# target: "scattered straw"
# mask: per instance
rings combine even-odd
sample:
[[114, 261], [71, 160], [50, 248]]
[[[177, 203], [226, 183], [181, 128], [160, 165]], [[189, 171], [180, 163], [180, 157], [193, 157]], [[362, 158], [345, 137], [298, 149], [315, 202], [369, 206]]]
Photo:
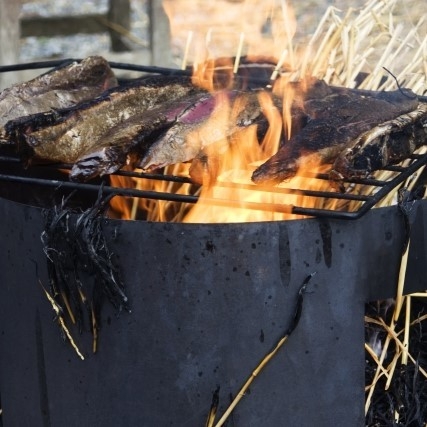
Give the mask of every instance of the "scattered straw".
[[106, 18], [101, 16], [100, 15], [97, 19], [104, 25], [114, 31], [118, 34], [125, 37], [134, 43], [140, 46], [145, 48], [149, 47], [149, 44], [145, 41], [138, 37], [127, 29], [121, 25], [113, 22]]
[[92, 330], [93, 335], [92, 348], [92, 352], [95, 353], [97, 352], [98, 332], [98, 327], [96, 319], [95, 311], [92, 303], [91, 310]]
[[61, 297], [66, 307], [68, 313], [70, 317], [71, 322], [74, 324], [76, 323], [74, 314], [73, 313], [67, 297], [65, 293], [63, 292], [61, 292]]
[[401, 264], [399, 272], [397, 289], [396, 296], [396, 303], [394, 316], [394, 320], [397, 321], [400, 315], [401, 310], [403, 303], [403, 293], [405, 281], [407, 265], [410, 245], [410, 241], [409, 241], [406, 249], [402, 257]]
[[218, 409], [219, 401], [219, 393], [220, 387], [218, 387], [215, 391], [213, 395], [211, 407], [208, 416], [205, 426], [206, 427], [213, 427], [214, 425], [216, 414]]
[[238, 71], [239, 66], [241, 57], [242, 55], [245, 36], [243, 32], [240, 33], [240, 34], [238, 47], [235, 58], [233, 70], [233, 72], [235, 75]]
[[370, 354], [374, 361], [378, 366], [378, 367], [387, 378], [389, 378], [390, 377], [388, 372], [382, 365], [377, 355], [373, 349], [366, 343], [365, 344], [365, 350]]
[[43, 290], [55, 313], [57, 318], [57, 320], [62, 330], [65, 334], [73, 348], [77, 354], [81, 359], [82, 360], [84, 360], [84, 357], [77, 346], [72, 337], [71, 334], [66, 326], [63, 318], [61, 314], [61, 309], [55, 301], [54, 299], [44, 287], [40, 281], [39, 282], [39, 283]]
[[184, 70], [186, 69], [188, 61], [188, 57], [193, 37], [193, 32], [191, 31], [189, 31], [187, 37], [186, 45], [183, 58], [182, 61], [181, 69]]
[[[394, 328], [389, 327], [384, 321], [384, 320], [380, 318], [380, 320], [384, 328], [388, 333], [391, 338], [392, 338], [401, 351], [406, 351], [405, 347], [402, 341], [398, 338], [398, 334], [395, 332]], [[407, 356], [412, 363], [417, 364], [415, 358], [408, 352], [407, 351]], [[421, 367], [419, 367], [419, 370], [426, 379], [427, 379], [427, 372]]]
[[404, 349], [402, 355], [402, 363], [403, 365], [407, 365], [408, 361], [409, 341], [410, 322], [411, 308], [411, 296], [406, 296], [405, 300], [406, 302], [405, 319], [404, 336], [403, 345]]
[[253, 372], [249, 378], [242, 387], [235, 398], [227, 409], [226, 411], [215, 426], [216, 427], [222, 427], [234, 409], [243, 397], [245, 396], [248, 389], [254, 380], [277, 353], [283, 345], [288, 339], [289, 335], [288, 334], [281, 338], [272, 351], [268, 354], [265, 357]]

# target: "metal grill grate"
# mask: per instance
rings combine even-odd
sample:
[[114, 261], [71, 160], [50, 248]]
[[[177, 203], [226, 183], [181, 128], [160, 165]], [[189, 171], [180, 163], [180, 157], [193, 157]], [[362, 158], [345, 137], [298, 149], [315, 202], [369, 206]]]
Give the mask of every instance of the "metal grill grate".
[[[387, 181], [372, 178], [348, 180], [346, 184], [354, 184], [365, 185], [373, 188], [369, 195], [355, 194], [351, 192], [341, 193], [333, 191], [315, 191], [302, 188], [286, 188], [278, 187], [267, 190], [271, 193], [304, 196], [319, 199], [321, 205], [326, 205], [328, 201], [335, 199], [347, 202], [358, 202], [355, 209], [349, 211], [330, 209], [309, 208], [297, 205], [235, 201], [221, 198], [205, 198], [206, 203], [214, 205], [300, 215], [341, 219], [358, 219], [382, 200], [388, 194], [423, 166], [427, 164], [427, 155], [414, 155], [410, 157], [412, 161], [408, 167], [394, 166], [386, 169], [396, 173], [394, 177]], [[55, 189], [86, 191], [98, 193], [100, 189], [100, 183], [78, 183], [69, 181], [65, 173], [62, 179], [52, 179], [43, 177], [45, 171], [48, 177], [48, 171], [69, 169], [71, 165], [34, 165], [28, 168], [24, 168], [19, 159], [12, 156], [0, 156], [0, 166], [3, 171], [7, 169], [13, 172], [5, 173], [0, 173], [0, 183], [16, 183], [28, 185], [28, 190], [35, 186], [49, 187]], [[102, 190], [104, 195], [122, 197], [131, 197], [194, 204], [199, 200], [198, 196], [178, 194], [166, 192], [139, 190], [140, 189], [116, 187], [109, 184], [107, 179]], [[170, 175], [141, 173], [137, 172], [119, 171], [117, 175], [146, 180], [158, 180], [170, 182], [191, 184], [191, 180], [185, 177]], [[253, 191], [265, 191], [254, 185], [243, 185], [231, 183], [220, 183], [220, 186], [230, 188], [249, 189]], [[314, 174], [305, 176], [313, 180], [328, 180], [328, 174]]]
[[[327, 206], [330, 201], [336, 200], [345, 205], [345, 209], [341, 210], [335, 209], [313, 208], [289, 204], [246, 202], [221, 198], [203, 198], [206, 202], [214, 205], [249, 209], [306, 216], [323, 217], [341, 219], [358, 219], [377, 204], [397, 187], [427, 163], [427, 154], [412, 154], [409, 166], [391, 166], [384, 169], [394, 173], [390, 179], [382, 180], [373, 178], [355, 179], [344, 181], [351, 187], [355, 185], [369, 186], [371, 190], [366, 195], [352, 191], [344, 193], [332, 191], [314, 191], [306, 188], [292, 187], [292, 180], [289, 188], [275, 187], [268, 189], [269, 193], [280, 195], [287, 194], [319, 199], [318, 206]], [[47, 172], [70, 169], [71, 165], [33, 165], [27, 168], [22, 165], [20, 159], [12, 155], [0, 155], [0, 189], [3, 182], [28, 185], [30, 191], [32, 186], [40, 186], [54, 189], [59, 188], [67, 190], [87, 191], [98, 193], [100, 189], [100, 183], [78, 183], [69, 181], [66, 174], [61, 175], [61, 179], [50, 179]], [[103, 186], [103, 193], [111, 197], [129, 197], [168, 201], [193, 204], [199, 200], [198, 196], [155, 191], [149, 191], [132, 188], [120, 188], [112, 186], [107, 178]], [[122, 171], [118, 171], [115, 175], [123, 176], [145, 180], [159, 180], [178, 183], [192, 183], [189, 178], [179, 176]], [[174, 69], [118, 63], [110, 63], [112, 68], [150, 73], [167, 74], [165, 75], [189, 74], [188, 72]], [[65, 60], [42, 62], [4, 66], [0, 67], [0, 72], [53, 67], [61, 64]], [[223, 188], [231, 188], [248, 189], [252, 191], [267, 191], [255, 185], [245, 185], [230, 183], [219, 183]], [[328, 181], [328, 174], [312, 174], [306, 173], [304, 176], [313, 180]], [[351, 202], [358, 202], [353, 209]]]

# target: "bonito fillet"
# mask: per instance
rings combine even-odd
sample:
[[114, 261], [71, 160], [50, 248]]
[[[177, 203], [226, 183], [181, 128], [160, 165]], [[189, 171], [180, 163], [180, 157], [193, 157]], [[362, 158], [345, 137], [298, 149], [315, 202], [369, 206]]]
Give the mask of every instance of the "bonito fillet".
[[242, 128], [253, 125], [261, 114], [261, 109], [256, 92], [224, 91], [219, 91], [197, 100], [194, 105], [178, 117], [176, 122], [166, 133], [150, 146], [146, 154], [139, 163], [139, 167], [146, 170], [151, 170], [169, 165], [192, 160], [206, 147], [229, 137]]
[[98, 175], [112, 174], [126, 164], [135, 167], [148, 151], [151, 144], [179, 120], [179, 117], [183, 115], [200, 100], [208, 96], [204, 91], [166, 102], [149, 110], [143, 110], [124, 121], [110, 128], [99, 140], [97, 144], [81, 155], [72, 167], [70, 175], [70, 180], [84, 181]]
[[356, 178], [365, 177], [374, 171], [390, 165], [398, 163], [406, 159], [418, 148], [427, 143], [427, 103], [420, 103], [416, 109], [408, 113], [403, 114], [393, 119], [380, 124], [374, 128], [360, 135], [352, 146], [342, 151], [337, 157], [330, 172], [330, 179], [331, 183], [342, 191], [346, 190], [342, 184], [342, 179]]
[[[295, 134], [280, 147], [279, 151], [253, 172], [252, 179], [255, 183], [273, 185], [281, 182], [294, 176], [299, 168], [308, 168], [313, 165], [332, 163], [342, 151], [353, 145], [359, 136], [380, 124], [416, 109], [419, 102], [417, 97], [412, 91], [405, 89], [388, 92], [378, 92], [357, 90], [335, 87], [328, 87], [321, 90], [321, 96], [317, 97], [315, 91], [310, 94], [310, 98], [303, 101], [304, 121], [306, 122], [300, 131]], [[316, 86], [324, 86], [326, 83], [316, 82]]]
[[30, 158], [44, 159], [55, 162], [75, 163], [80, 157], [98, 149], [103, 143], [103, 137], [116, 126], [120, 125], [133, 117], [157, 106], [202, 90], [192, 85], [189, 78], [156, 76], [135, 81], [130, 84], [107, 91], [97, 98], [77, 105], [66, 110], [39, 114], [24, 120], [19, 120], [6, 126], [7, 130], [23, 151], [27, 150]]
[[78, 103], [98, 96], [107, 89], [117, 86], [117, 80], [107, 61], [99, 56], [91, 56], [79, 62], [75, 61], [54, 69], [27, 82], [16, 84], [0, 92], [0, 142], [5, 143], [10, 142], [6, 134], [4, 127], [6, 123], [17, 118], [55, 109], [59, 109], [69, 107]]

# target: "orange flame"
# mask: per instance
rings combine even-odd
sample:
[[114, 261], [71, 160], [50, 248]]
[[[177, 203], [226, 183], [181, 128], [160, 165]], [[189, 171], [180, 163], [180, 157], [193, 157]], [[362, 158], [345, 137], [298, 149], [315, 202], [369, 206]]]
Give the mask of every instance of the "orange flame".
[[[128, 201], [122, 201], [124, 218], [135, 218], [137, 209], [144, 211], [147, 220], [183, 220], [187, 222], [234, 222], [279, 220], [297, 217], [290, 214], [292, 204], [313, 207], [317, 200], [287, 193], [286, 189], [302, 185], [313, 190], [313, 181], [298, 176], [276, 188], [264, 188], [252, 183], [250, 177], [256, 167], [277, 152], [281, 143], [288, 143], [292, 135], [292, 106], [302, 101], [304, 84], [299, 84], [299, 91], [295, 91], [291, 81], [296, 62], [292, 42], [296, 26], [295, 16], [286, 2], [250, 0], [235, 2], [224, 0], [212, 2], [177, 0], [164, 0], [164, 7], [169, 18], [173, 40], [184, 55], [181, 67], [186, 68], [189, 62], [193, 65], [193, 83], [214, 93], [218, 106], [207, 121], [188, 136], [188, 140], [197, 140], [202, 148], [190, 166], [185, 164], [171, 166], [167, 170], [176, 175], [190, 175], [195, 182], [202, 184], [199, 202], [190, 209], [188, 205], [177, 207], [170, 202], [138, 200], [129, 207]], [[230, 101], [222, 90], [232, 90], [240, 59], [252, 55], [265, 55], [266, 52], [276, 58], [276, 69], [272, 75], [272, 89], [258, 92], [258, 101], [269, 127], [260, 141], [256, 124], [246, 127], [235, 126], [236, 118], [247, 106], [246, 92]], [[165, 192], [194, 193], [195, 189], [190, 184], [180, 185], [148, 180], [127, 181], [137, 188]], [[285, 61], [290, 72], [273, 83]], [[282, 112], [276, 107], [274, 97], [281, 100]], [[316, 162], [314, 157], [309, 168], [316, 168]]]
[[[251, 182], [251, 174], [257, 166], [277, 152], [282, 136], [285, 135], [285, 143], [290, 143], [292, 125], [291, 106], [294, 102], [298, 102], [303, 93], [297, 93], [289, 82], [281, 81], [272, 92], [260, 90], [258, 97], [261, 108], [268, 122], [268, 129], [262, 141], [257, 140], [257, 124], [241, 129], [225, 140], [209, 146], [194, 160], [190, 169], [190, 174], [194, 180], [203, 184], [199, 201], [184, 219], [184, 222], [206, 223], [211, 222], [240, 222], [282, 220], [298, 218], [291, 214], [292, 204], [304, 207], [319, 207], [319, 199], [290, 193], [286, 189], [306, 188], [312, 190], [328, 190], [329, 186], [327, 181], [314, 180], [297, 174], [293, 179], [274, 188], [256, 185]], [[323, 168], [319, 168], [320, 160], [315, 156], [311, 156], [308, 163], [311, 173], [314, 169], [321, 173]], [[273, 96], [282, 98], [283, 108], [282, 114], [273, 102]], [[229, 111], [245, 109], [241, 103], [244, 98], [237, 98], [238, 106], [233, 105]], [[233, 120], [230, 113], [226, 124]], [[297, 86], [301, 89], [305, 89], [305, 84]], [[208, 120], [207, 128], [211, 127]]]

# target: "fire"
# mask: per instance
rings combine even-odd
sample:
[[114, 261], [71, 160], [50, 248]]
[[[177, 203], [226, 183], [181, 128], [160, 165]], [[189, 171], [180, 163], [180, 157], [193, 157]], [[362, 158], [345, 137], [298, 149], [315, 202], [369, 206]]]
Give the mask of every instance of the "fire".
[[[268, 122], [268, 129], [261, 141], [257, 134], [257, 124], [236, 132], [219, 146], [214, 144], [206, 149], [200, 159], [194, 160], [189, 174], [203, 184], [200, 201], [184, 220], [188, 222], [239, 222], [280, 220], [297, 218], [291, 214], [292, 205], [303, 207], [320, 208], [324, 207], [319, 199], [299, 194], [297, 190], [301, 188], [317, 191], [330, 191], [328, 181], [313, 180], [313, 172], [321, 173], [326, 171], [326, 166], [320, 166], [320, 159], [314, 155], [306, 160], [306, 166], [298, 170], [295, 177], [275, 187], [254, 185], [251, 180], [251, 175], [255, 168], [278, 151], [281, 143], [290, 144], [293, 130], [292, 126], [291, 105], [297, 103], [302, 105], [302, 98], [306, 89], [310, 84], [310, 79], [298, 86], [301, 91], [295, 91], [295, 86], [283, 78], [269, 91], [262, 90], [258, 94], [258, 100], [264, 115]], [[273, 97], [281, 99], [283, 107], [281, 111], [275, 104]], [[203, 178], [197, 178], [193, 171], [197, 166]], [[240, 105], [236, 108], [239, 111], [247, 107]], [[227, 122], [233, 122], [234, 118], [231, 114]]]
[[[216, 142], [207, 146], [193, 162], [189, 171], [192, 178], [202, 184], [199, 202], [183, 220], [187, 222], [231, 222], [273, 220], [289, 217], [289, 213], [277, 213], [255, 209], [245, 209], [244, 206], [261, 207], [267, 204], [281, 205], [284, 211], [289, 211], [288, 206], [294, 201], [287, 194], [260, 188], [252, 183], [250, 177], [255, 167], [278, 150], [283, 130], [290, 139], [292, 127], [290, 109], [293, 102], [293, 93], [277, 86], [271, 92], [259, 91], [258, 99], [269, 126], [262, 141], [258, 141], [257, 124], [240, 130], [228, 137], [224, 137], [237, 112], [244, 108], [244, 100], [237, 98], [230, 106], [225, 99], [218, 110], [222, 116], [220, 121], [213, 115], [197, 136], [203, 139], [203, 131], [207, 134], [218, 133]], [[276, 58], [277, 69], [283, 66], [285, 59], [294, 64], [292, 38], [295, 32], [296, 22], [293, 12], [286, 2], [246, 0], [242, 2], [219, 1], [211, 4], [180, 1], [165, 1], [164, 6], [169, 18], [174, 39], [184, 52], [183, 69], [189, 61], [193, 66], [193, 83], [213, 92], [218, 86], [216, 79], [220, 75], [222, 88], [231, 88], [242, 56], [263, 55], [267, 52]], [[283, 99], [283, 114], [278, 110], [272, 99], [273, 93]], [[272, 83], [275, 76], [273, 72]]]
[[[127, 179], [127, 185], [146, 190], [199, 195], [200, 199], [196, 206], [147, 200], [123, 201], [116, 203], [127, 203], [122, 217], [135, 219], [142, 210], [145, 219], [194, 222], [232, 222], [277, 220], [302, 217], [289, 214], [292, 206], [333, 209], [334, 205], [322, 206], [325, 200], [297, 194], [299, 188], [317, 191], [332, 191], [327, 180], [312, 179], [313, 175], [327, 172], [328, 165], [322, 166], [315, 156], [291, 179], [275, 187], [262, 187], [251, 182], [252, 171], [277, 151], [280, 144], [287, 144], [295, 131], [291, 110], [297, 105], [302, 105], [305, 88], [310, 86], [311, 76], [339, 86], [355, 87], [357, 74], [366, 66], [371, 76], [363, 82], [363, 88], [372, 90], [389, 88], [379, 83], [385, 76], [378, 67], [384, 66], [396, 70], [395, 56], [383, 56], [380, 61], [372, 54], [382, 51], [386, 52], [401, 51], [403, 46], [398, 36], [386, 37], [385, 27], [391, 33], [395, 32], [392, 20], [393, 2], [370, 1], [359, 11], [350, 10], [342, 17], [335, 8], [328, 8], [310, 39], [305, 39], [302, 48], [292, 40], [296, 32], [295, 14], [286, 1], [270, 0], [221, 0], [213, 2], [178, 0], [164, 0], [164, 6], [169, 18], [174, 45], [182, 68], [194, 67], [193, 82], [215, 94], [217, 105], [211, 118], [190, 137], [202, 140], [202, 149], [191, 164], [180, 164], [167, 167], [164, 173], [193, 178], [201, 187], [188, 184], [172, 184], [159, 181]], [[258, 91], [257, 96], [269, 126], [261, 140], [257, 123], [230, 132], [230, 125], [238, 114], [246, 108], [244, 97], [229, 98], [218, 90], [231, 91], [242, 60], [257, 56], [265, 58], [267, 53], [269, 58], [274, 58], [270, 88]], [[397, 76], [401, 83], [408, 74], [412, 78], [405, 86], [417, 90], [422, 81], [416, 68], [417, 61], [407, 60], [408, 66]], [[421, 22], [410, 31], [404, 45], [419, 54], [425, 45], [417, 35]], [[281, 101], [281, 109], [277, 108], [276, 98]], [[299, 82], [298, 91], [291, 82]], [[273, 209], [265, 211], [268, 204]]]
[[[298, 177], [273, 189], [261, 187], [252, 183], [251, 176], [254, 169], [278, 150], [283, 136], [289, 140], [292, 132], [291, 108], [297, 95], [289, 84], [290, 79], [300, 77], [291, 73], [276, 80], [279, 71], [285, 64], [289, 71], [295, 64], [295, 53], [291, 42], [297, 24], [293, 12], [286, 2], [249, 0], [234, 2], [224, 0], [209, 3], [165, 0], [164, 7], [168, 15], [174, 42], [184, 54], [182, 67], [193, 64], [193, 83], [213, 93], [216, 99], [217, 106], [208, 121], [199, 129], [188, 136], [188, 141], [195, 140], [202, 141], [202, 150], [191, 165], [180, 164], [169, 168], [165, 172], [185, 176], [189, 174], [194, 181], [202, 185], [199, 191], [199, 202], [193, 207], [184, 206], [172, 213], [173, 219], [188, 222], [240, 222], [278, 220], [297, 217], [290, 214], [292, 204], [307, 205], [313, 203], [308, 196], [301, 202], [301, 196], [289, 194], [286, 190], [308, 181]], [[277, 66], [271, 76], [272, 90], [262, 90], [257, 93], [258, 100], [269, 126], [262, 140], [258, 137], [256, 124], [230, 132], [230, 127], [240, 112], [247, 108], [245, 96], [238, 96], [230, 101], [223, 91], [232, 90], [241, 58], [265, 58], [265, 52], [278, 59], [269, 60]], [[172, 220], [170, 211], [176, 204], [160, 201], [120, 199], [116, 201], [114, 208], [123, 213], [123, 218], [135, 219], [139, 210], [146, 212], [146, 220]], [[162, 192], [195, 192], [190, 185], [172, 185], [157, 181], [112, 177], [113, 181], [126, 179], [126, 186]], [[282, 112], [274, 105], [273, 97], [281, 98], [283, 106]], [[264, 206], [275, 206], [274, 210]]]
[[[192, 178], [203, 184], [198, 203], [182, 221], [193, 223], [220, 222], [244, 222], [280, 220], [296, 218], [291, 212], [292, 205], [307, 207], [320, 207], [318, 199], [289, 193], [289, 189], [307, 188], [313, 190], [328, 190], [329, 182], [316, 180], [298, 175], [274, 188], [252, 184], [251, 174], [259, 164], [277, 152], [283, 136], [286, 142], [292, 135], [291, 105], [301, 94], [296, 93], [288, 82], [280, 80], [271, 91], [260, 91], [257, 96], [268, 123], [268, 129], [263, 139], [258, 140], [256, 124], [233, 133], [231, 137], [210, 146], [194, 161], [189, 171]], [[234, 117], [230, 112], [241, 110], [246, 107], [238, 102], [243, 100], [237, 98], [236, 104], [227, 109], [228, 117], [223, 126], [233, 121]], [[309, 165], [310, 169], [322, 172], [319, 159], [313, 158]], [[282, 113], [274, 104], [273, 97], [282, 98], [283, 108]], [[208, 121], [206, 129], [218, 128]]]

